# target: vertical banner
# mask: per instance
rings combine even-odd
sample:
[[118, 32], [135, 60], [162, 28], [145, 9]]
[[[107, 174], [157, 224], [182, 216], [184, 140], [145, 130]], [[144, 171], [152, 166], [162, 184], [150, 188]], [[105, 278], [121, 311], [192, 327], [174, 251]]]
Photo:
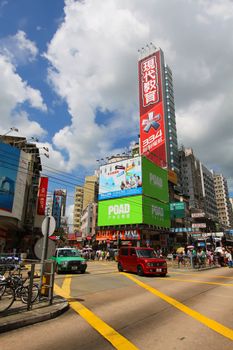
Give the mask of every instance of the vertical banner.
[[56, 222], [56, 229], [60, 228], [61, 224], [62, 205], [63, 197], [61, 191], [57, 190], [54, 191], [53, 201], [52, 216], [55, 218]]
[[40, 179], [40, 183], [38, 195], [37, 212], [38, 215], [45, 215], [46, 201], [48, 185], [48, 177], [41, 177]]
[[138, 69], [139, 71], [139, 93], [140, 115], [140, 149], [141, 155], [144, 155], [155, 163], [161, 167], [165, 167], [167, 163], [166, 153], [165, 132], [163, 89], [162, 83], [163, 77], [162, 69], [163, 63], [163, 55], [161, 50], [157, 50], [152, 54], [145, 58], [139, 61]]

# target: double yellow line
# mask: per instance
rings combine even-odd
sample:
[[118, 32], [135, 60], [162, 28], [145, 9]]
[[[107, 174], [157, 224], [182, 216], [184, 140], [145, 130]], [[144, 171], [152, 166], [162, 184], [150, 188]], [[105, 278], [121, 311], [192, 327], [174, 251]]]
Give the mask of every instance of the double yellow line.
[[[117, 349], [122, 350], [139, 350], [137, 347], [116, 331], [97, 316], [91, 311], [78, 301], [70, 301], [69, 303], [72, 309], [73, 309], [84, 319], [97, 331], [106, 339]], [[55, 293], [60, 295], [64, 297], [68, 300], [72, 298], [69, 294], [70, 292], [71, 277], [66, 277], [61, 288], [55, 285]]]
[[[97, 331], [106, 339], [117, 349], [122, 350], [138, 350], [138, 348], [126, 338], [121, 335], [97, 316], [91, 311], [78, 301], [69, 301], [70, 306], [84, 319]], [[172, 298], [152, 287], [144, 283], [133, 276], [129, 274], [125, 273], [121, 273], [121, 274], [149, 292], [155, 295], [169, 304], [183, 312], [204, 325], [225, 337], [233, 341], [233, 330], [213, 320], [208, 318], [186, 306], [173, 298]], [[71, 276], [67, 276], [65, 279], [61, 288], [55, 284], [55, 293], [60, 295], [69, 300], [73, 298], [70, 295]]]

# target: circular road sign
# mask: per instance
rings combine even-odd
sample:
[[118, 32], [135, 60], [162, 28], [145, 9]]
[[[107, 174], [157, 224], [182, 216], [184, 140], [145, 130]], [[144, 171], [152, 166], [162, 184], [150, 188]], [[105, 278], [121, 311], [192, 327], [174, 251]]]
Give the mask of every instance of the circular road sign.
[[[42, 223], [42, 227], [41, 227], [43, 235], [45, 236], [47, 233], [48, 231], [48, 236], [50, 236], [54, 233], [56, 226], [56, 222], [53, 216], [46, 216], [43, 221]], [[49, 228], [48, 226], [49, 224]]]
[[[35, 244], [34, 248], [34, 252], [37, 258], [40, 259], [42, 258], [43, 244], [44, 237], [40, 237]], [[56, 248], [56, 243], [50, 239], [48, 239], [48, 244], [47, 257], [51, 257], [54, 253]]]

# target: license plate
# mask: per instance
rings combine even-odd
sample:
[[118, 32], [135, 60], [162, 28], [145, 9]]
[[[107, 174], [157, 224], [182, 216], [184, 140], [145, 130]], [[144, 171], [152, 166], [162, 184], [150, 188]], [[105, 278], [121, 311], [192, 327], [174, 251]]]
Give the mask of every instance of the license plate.
[[71, 270], [77, 270], [77, 266], [73, 266], [72, 265]]
[[162, 272], [162, 269], [156, 269], [157, 272]]

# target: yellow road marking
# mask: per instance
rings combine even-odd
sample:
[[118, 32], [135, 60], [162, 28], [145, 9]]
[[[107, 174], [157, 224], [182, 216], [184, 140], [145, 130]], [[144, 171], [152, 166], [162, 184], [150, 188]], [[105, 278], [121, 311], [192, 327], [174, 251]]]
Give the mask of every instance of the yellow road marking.
[[208, 327], [218, 333], [229, 339], [233, 340], [233, 330], [211, 319], [210, 319], [196, 311], [186, 306], [175, 299], [171, 297], [170, 297], [154, 288], [142, 282], [131, 275], [130, 275], [126, 273], [120, 273], [122, 274], [126, 277], [130, 279], [137, 284], [168, 303], [195, 319]]
[[[91, 311], [78, 301], [69, 301], [70, 306], [83, 318], [98, 332], [113, 345], [116, 349], [123, 350], [140, 350], [136, 346], [125, 338], [97, 316]], [[55, 284], [54, 289], [56, 294], [59, 294], [69, 300], [73, 298], [70, 295], [70, 291], [71, 277], [66, 277], [63, 283], [64, 290]]]
[[[229, 279], [233, 280], [233, 276], [231, 277], [216, 275], [217, 276], [204, 275], [205, 277], [210, 278], [216, 278]], [[193, 274], [184, 272], [173, 272], [172, 270], [171, 275], [173, 274], [184, 275], [194, 276], [197, 276], [197, 273]], [[170, 273], [169, 274], [170, 276]]]
[[169, 277], [170, 278], [158, 278], [165, 281], [175, 280], [174, 281], [186, 282], [193, 283], [206, 284], [215, 285], [228, 286], [232, 287], [233, 285], [232, 283], [227, 283], [210, 282], [195, 280], [182, 279]]

